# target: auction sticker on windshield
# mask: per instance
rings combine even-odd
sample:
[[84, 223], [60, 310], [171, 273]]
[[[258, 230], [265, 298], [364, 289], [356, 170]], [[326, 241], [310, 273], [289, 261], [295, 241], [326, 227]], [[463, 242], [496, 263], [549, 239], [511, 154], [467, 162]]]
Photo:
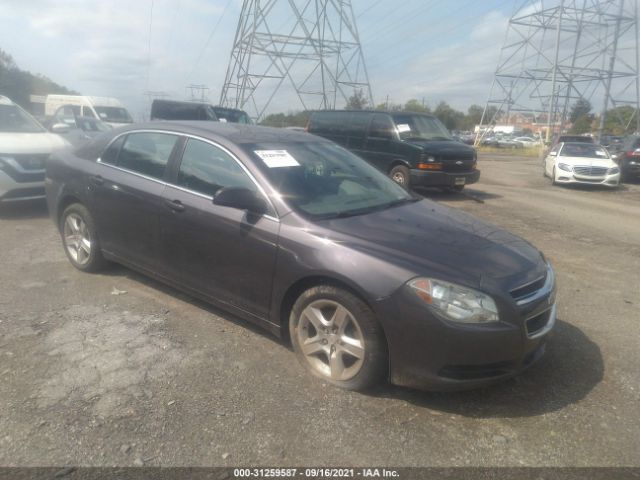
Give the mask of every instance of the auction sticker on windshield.
[[257, 150], [253, 152], [260, 157], [269, 168], [276, 168], [298, 166], [300, 165], [293, 156], [292, 156], [285, 150]]
[[406, 124], [398, 124], [397, 127], [399, 133], [403, 133], [411, 131], [411, 129], [410, 125]]

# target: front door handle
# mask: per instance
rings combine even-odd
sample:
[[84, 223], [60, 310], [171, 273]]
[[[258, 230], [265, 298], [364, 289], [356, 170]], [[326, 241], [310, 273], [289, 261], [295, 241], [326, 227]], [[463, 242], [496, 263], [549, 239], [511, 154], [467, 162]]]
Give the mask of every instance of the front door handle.
[[185, 209], [184, 205], [178, 200], [169, 201], [171, 200], [165, 200], [165, 205], [170, 209], [176, 212], [181, 212], [185, 210]]
[[104, 179], [103, 177], [99, 175], [94, 175], [96, 176], [91, 176], [90, 179], [92, 183], [98, 186], [100, 186], [104, 184]]

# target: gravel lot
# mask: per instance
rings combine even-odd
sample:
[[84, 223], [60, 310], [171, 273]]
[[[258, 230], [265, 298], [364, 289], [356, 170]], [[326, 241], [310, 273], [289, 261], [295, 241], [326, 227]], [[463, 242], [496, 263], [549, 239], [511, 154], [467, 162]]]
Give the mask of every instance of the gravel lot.
[[70, 267], [43, 203], [15, 206], [0, 209], [0, 466], [97, 465], [227, 466], [232, 465], [477, 466], [640, 466], [640, 340], [640, 184], [626, 185], [620, 190], [552, 187], [542, 176], [538, 160], [496, 155], [480, 159], [481, 182], [468, 188], [465, 195], [428, 192], [427, 197], [467, 211], [521, 235], [543, 250], [556, 268], [559, 284], [559, 324], [550, 338], [546, 358], [522, 376], [492, 388], [452, 394], [425, 393], [387, 386], [370, 395], [341, 391], [307, 376], [288, 346], [245, 323], [124, 268], [115, 266], [103, 275], [86, 275]]

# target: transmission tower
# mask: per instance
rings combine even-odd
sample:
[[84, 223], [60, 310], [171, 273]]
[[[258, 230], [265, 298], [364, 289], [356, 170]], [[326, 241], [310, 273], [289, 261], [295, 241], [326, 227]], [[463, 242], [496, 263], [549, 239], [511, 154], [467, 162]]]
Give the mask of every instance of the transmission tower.
[[635, 110], [631, 118], [620, 118], [626, 131], [631, 125], [640, 131], [640, 102], [637, 0], [526, 0], [510, 20], [493, 82], [481, 122], [481, 131], [487, 131], [499, 121], [507, 122], [515, 112], [523, 112], [545, 127], [547, 141], [555, 134], [566, 129], [573, 104], [580, 99], [587, 100], [600, 111], [598, 137], [602, 134], [606, 110], [628, 104]]
[[244, 109], [256, 120], [261, 119], [278, 93], [277, 102], [290, 104], [295, 98], [303, 109], [333, 109], [344, 103], [356, 92], [361, 92], [366, 100], [373, 104], [370, 86], [352, 6], [350, 0], [244, 0], [220, 100], [221, 105]]

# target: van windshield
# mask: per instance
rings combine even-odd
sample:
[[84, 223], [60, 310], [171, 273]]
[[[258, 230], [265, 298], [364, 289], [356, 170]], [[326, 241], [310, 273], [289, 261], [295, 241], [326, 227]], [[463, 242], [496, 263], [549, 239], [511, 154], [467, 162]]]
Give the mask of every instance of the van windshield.
[[453, 140], [450, 134], [446, 128], [437, 118], [423, 115], [412, 115], [400, 114], [393, 116], [399, 135], [402, 140]]
[[408, 202], [416, 201], [417, 197], [413, 197], [407, 191], [370, 165], [341, 147], [330, 142], [281, 142], [277, 143], [254, 143], [241, 145], [268, 177], [272, 186], [293, 209], [306, 216], [316, 219], [322, 219], [354, 216], [385, 209]]
[[13, 133], [38, 133], [46, 131], [36, 120], [16, 105], [0, 105], [0, 132]]
[[101, 120], [106, 122], [123, 123], [134, 123], [131, 117], [126, 109], [121, 107], [95, 106], [93, 107]]

